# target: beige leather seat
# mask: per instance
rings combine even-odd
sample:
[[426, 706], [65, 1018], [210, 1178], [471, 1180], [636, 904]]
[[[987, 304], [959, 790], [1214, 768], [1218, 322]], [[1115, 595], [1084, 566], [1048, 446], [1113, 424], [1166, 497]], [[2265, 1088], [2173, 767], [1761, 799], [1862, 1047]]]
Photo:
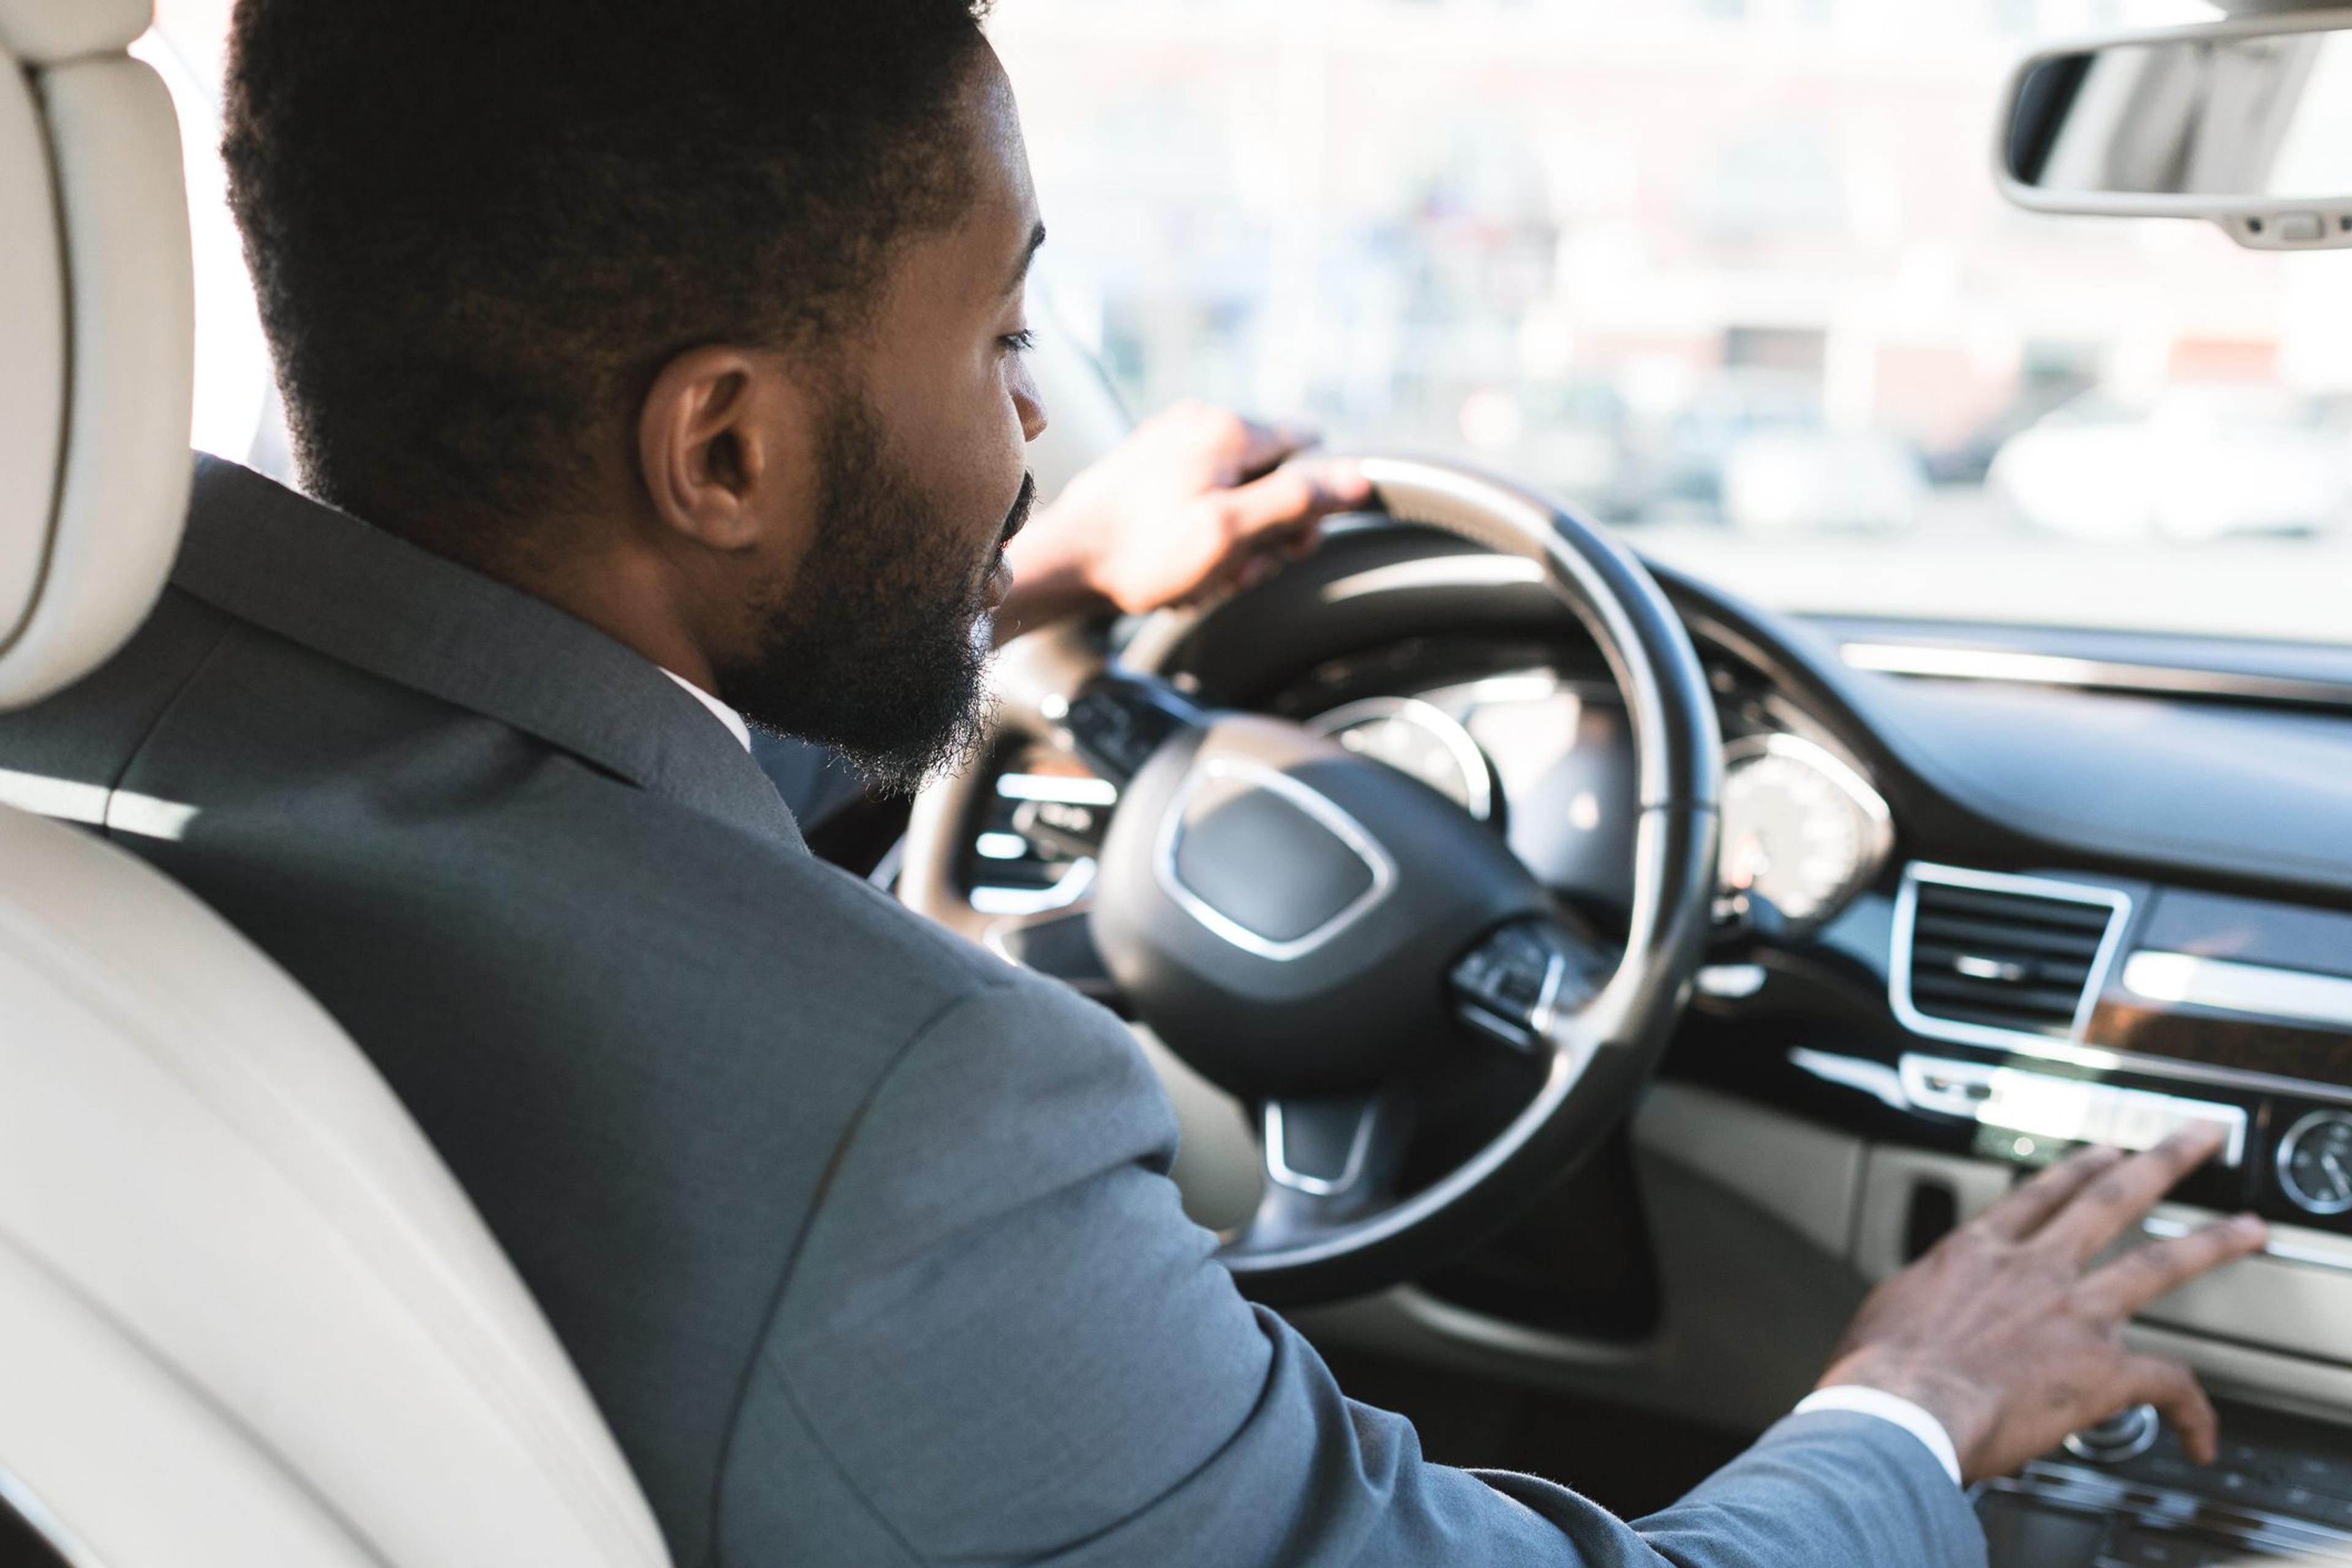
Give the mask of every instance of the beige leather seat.
[[[192, 898], [95, 835], [0, 810], [0, 1503], [32, 1521], [70, 1563], [123, 1568], [654, 1566], [667, 1562], [648, 1510], [573, 1371], [469, 1205], [366, 1062], [316, 1005]], [[192, 330], [187, 234], [173, 113], [160, 81], [122, 50], [148, 24], [146, 0], [0, 0], [0, 706], [30, 702], [88, 672], [129, 636], [153, 601], [173, 553], [187, 488]], [[187, 814], [83, 785], [0, 773], [0, 798], [37, 798], [45, 810], [126, 831], [178, 832]]]

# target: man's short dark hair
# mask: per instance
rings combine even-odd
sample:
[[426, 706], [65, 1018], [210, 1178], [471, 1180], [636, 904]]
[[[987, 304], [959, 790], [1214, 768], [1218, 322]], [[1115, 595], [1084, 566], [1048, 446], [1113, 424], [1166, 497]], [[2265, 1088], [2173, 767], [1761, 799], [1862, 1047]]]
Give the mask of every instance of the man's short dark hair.
[[240, 0], [233, 31], [224, 143], [232, 190], [305, 479], [321, 498], [464, 560], [497, 560], [524, 543], [518, 528], [565, 507], [589, 463], [612, 459], [653, 376], [677, 353], [707, 342], [803, 349], [856, 326], [899, 237], [951, 226], [970, 197], [955, 110], [980, 46], [980, 0]]

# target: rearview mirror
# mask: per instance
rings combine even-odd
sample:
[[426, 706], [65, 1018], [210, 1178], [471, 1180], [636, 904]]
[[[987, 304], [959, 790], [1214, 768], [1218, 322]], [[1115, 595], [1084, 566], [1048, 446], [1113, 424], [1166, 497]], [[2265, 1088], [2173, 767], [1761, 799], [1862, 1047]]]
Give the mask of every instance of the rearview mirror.
[[2242, 245], [2269, 250], [2352, 247], [2352, 10], [2283, 14], [2130, 35], [2046, 50], [2023, 61], [2012, 84], [1998, 162], [2003, 193], [2021, 206], [2045, 212], [2200, 217], [2218, 223]]

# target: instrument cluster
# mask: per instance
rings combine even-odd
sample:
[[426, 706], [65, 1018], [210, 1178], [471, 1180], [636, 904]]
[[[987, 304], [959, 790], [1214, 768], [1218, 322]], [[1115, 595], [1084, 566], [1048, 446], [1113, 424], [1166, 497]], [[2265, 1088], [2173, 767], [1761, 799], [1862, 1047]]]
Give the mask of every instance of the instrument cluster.
[[[1538, 668], [1423, 686], [1402, 694], [1360, 697], [1314, 711], [1299, 692], [1287, 704], [1343, 746], [1414, 776], [1505, 834], [1522, 858], [1557, 889], [1611, 900], [1630, 896], [1630, 858], [1636, 816], [1632, 736], [1622, 701], [1612, 685]], [[1788, 925], [1801, 931], [1829, 921], [1876, 879], [1894, 846], [1894, 822], [1886, 803], [1856, 765], [1822, 742], [1780, 730], [1741, 736], [1727, 745], [1719, 868], [1722, 890], [1768, 899]]]

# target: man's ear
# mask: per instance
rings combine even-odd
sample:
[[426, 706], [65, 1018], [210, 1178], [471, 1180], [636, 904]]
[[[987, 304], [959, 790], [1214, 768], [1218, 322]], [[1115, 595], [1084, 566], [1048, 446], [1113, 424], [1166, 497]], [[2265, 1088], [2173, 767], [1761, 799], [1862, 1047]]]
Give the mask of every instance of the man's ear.
[[797, 492], [812, 474], [814, 405], [773, 355], [716, 344], [688, 351], [667, 363], [656, 376], [640, 410], [637, 433], [639, 469], [655, 518], [664, 527], [714, 550], [731, 552], [768, 545], [779, 523], [801, 510]]

